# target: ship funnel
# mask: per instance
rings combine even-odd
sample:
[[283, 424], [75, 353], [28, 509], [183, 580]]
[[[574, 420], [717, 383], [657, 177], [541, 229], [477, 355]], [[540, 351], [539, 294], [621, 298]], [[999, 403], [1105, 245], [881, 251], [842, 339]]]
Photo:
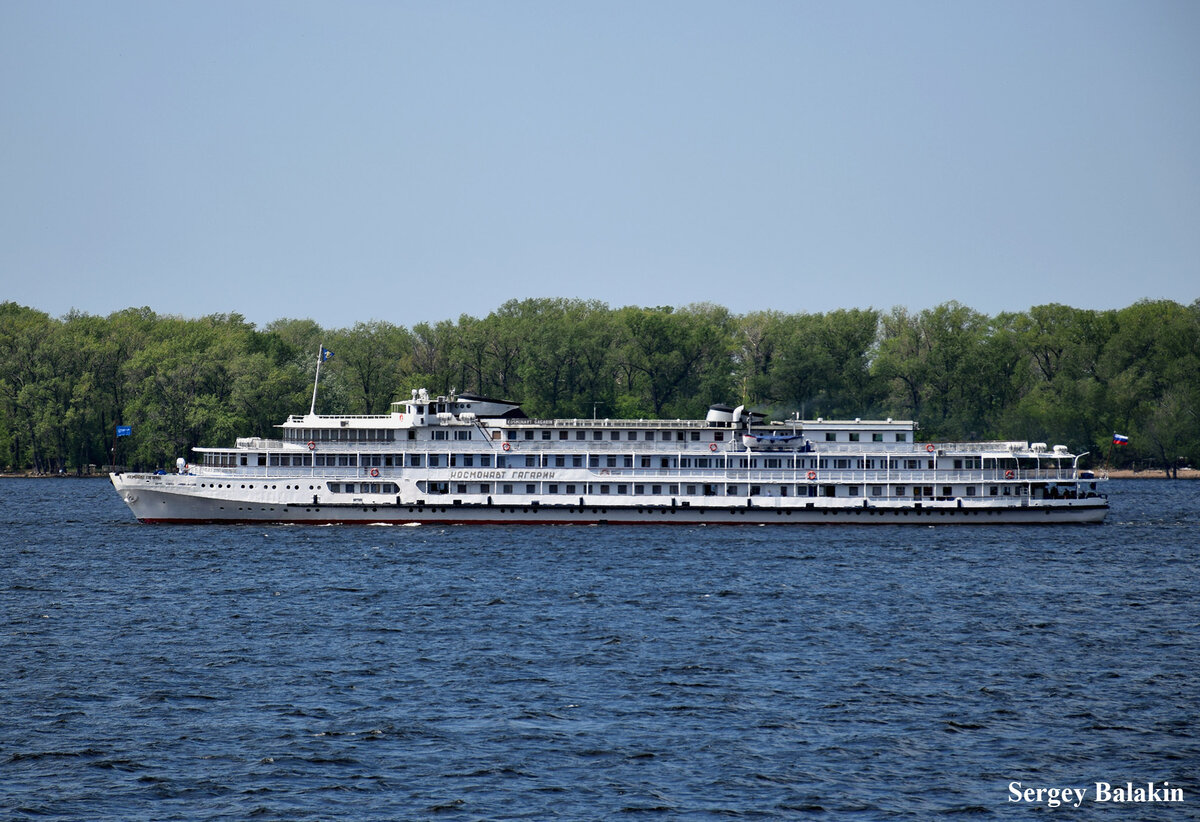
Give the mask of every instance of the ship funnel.
[[706, 417], [706, 421], [710, 423], [729, 423], [733, 421], [733, 416], [734, 410], [727, 405], [719, 404], [714, 404], [709, 407]]

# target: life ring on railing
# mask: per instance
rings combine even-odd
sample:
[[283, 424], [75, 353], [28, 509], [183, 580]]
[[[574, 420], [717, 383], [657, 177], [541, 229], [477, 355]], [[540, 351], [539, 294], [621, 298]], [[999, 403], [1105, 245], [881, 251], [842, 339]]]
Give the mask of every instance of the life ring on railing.
[[936, 447], [934, 444], [930, 443], [931, 444], [927, 444], [926, 448], [927, 452], [932, 453], [936, 451]]
[[718, 450], [718, 446], [716, 442], [713, 442], [709, 444], [709, 450], [713, 452], [715, 452]]
[[502, 446], [503, 450], [505, 451], [509, 451], [511, 450], [511, 446], [508, 442], [504, 442]]
[[311, 451], [315, 450], [316, 446], [316, 445], [315, 441], [314, 441], [309, 440], [307, 444], [308, 449]]
[[1011, 470], [1006, 470], [1004, 475], [1006, 479], [1013, 479], [1015, 473]]
[[817, 472], [814, 470], [809, 470], [807, 473], [807, 479], [811, 480], [815, 480], [817, 477]]
[[370, 471], [370, 475], [373, 477], [377, 477], [381, 474], [380, 473], [378, 468], [372, 468]]

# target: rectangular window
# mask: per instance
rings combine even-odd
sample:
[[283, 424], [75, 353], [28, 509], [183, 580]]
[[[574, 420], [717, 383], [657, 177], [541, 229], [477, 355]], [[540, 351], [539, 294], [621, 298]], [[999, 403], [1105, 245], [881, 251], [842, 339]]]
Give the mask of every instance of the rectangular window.
[[894, 496], [906, 496], [906, 486], [894, 486]]
[[444, 430], [434, 430], [432, 433], [432, 440], [448, 440], [448, 432]]
[[907, 433], [896, 433], [896, 442], [907, 442]]
[[872, 433], [872, 442], [883, 442], [883, 433]]
[[724, 431], [714, 431], [714, 442], [720, 442], [724, 440]]
[[513, 485], [509, 484], [504, 484], [502, 487], [502, 493], [507, 494], [513, 494]]
[[825, 432], [825, 442], [835, 442], [837, 439], [836, 432]]
[[472, 431], [467, 430], [465, 431], [456, 431], [455, 434], [454, 439], [459, 441], [472, 439]]
[[559, 440], [567, 440], [569, 436], [569, 432], [565, 430], [559, 431]]
[[533, 440], [535, 431], [531, 430], [526, 430], [524, 433], [524, 438], [527, 440]]
[[549, 494], [558, 494], [558, 484], [550, 484], [547, 490]]
[[620, 438], [620, 432], [615, 430], [610, 432], [610, 440], [614, 441], [618, 441]]
[[856, 497], [860, 496], [860, 486], [855, 485], [847, 486], [848, 490], [848, 495], [852, 497]]
[[439, 467], [440, 463], [440, 456], [431, 454], [428, 458], [428, 467], [433, 468]]
[[860, 434], [857, 432], [849, 432], [849, 441], [856, 442], [860, 441]]
[[652, 431], [646, 431], [645, 434], [645, 441], [653, 441], [655, 438], [655, 433]]

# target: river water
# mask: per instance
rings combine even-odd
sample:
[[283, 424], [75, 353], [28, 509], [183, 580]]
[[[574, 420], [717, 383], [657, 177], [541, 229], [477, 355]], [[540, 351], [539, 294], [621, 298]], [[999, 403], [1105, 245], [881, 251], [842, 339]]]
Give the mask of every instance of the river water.
[[[1108, 483], [1114, 510], [1101, 526], [535, 527], [357, 527], [147, 526], [136, 524], [106, 481], [0, 480], [0, 568], [0, 805], [8, 819], [608, 819], [828, 818], [925, 820], [949, 814], [1021, 819], [1049, 803], [1017, 793], [1029, 788], [1083, 787], [1089, 796], [1070, 818], [1200, 819], [1200, 483], [1145, 480]], [[1184, 801], [1134, 804], [1094, 801], [1098, 783], [1180, 786]]]

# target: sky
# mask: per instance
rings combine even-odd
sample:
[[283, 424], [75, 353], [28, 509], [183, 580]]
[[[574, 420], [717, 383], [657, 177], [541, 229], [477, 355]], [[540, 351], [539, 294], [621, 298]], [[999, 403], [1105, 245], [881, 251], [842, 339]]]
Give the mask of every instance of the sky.
[[1052, 302], [1100, 310], [1158, 298], [1189, 304], [1200, 297], [1200, 4], [1191, 0], [982, 0], [686, 2], [404, 2], [0, 0], [0, 298], [61, 316], [72, 310], [102, 315], [134, 305], [185, 317], [237, 313], [263, 328], [273, 320], [310, 318], [329, 329], [375, 320], [404, 325], [486, 315], [511, 299], [558, 297], [647, 306], [715, 303], [739, 314], [763, 310], [817, 313], [844, 308], [928, 308], [953, 300], [990, 315]]

